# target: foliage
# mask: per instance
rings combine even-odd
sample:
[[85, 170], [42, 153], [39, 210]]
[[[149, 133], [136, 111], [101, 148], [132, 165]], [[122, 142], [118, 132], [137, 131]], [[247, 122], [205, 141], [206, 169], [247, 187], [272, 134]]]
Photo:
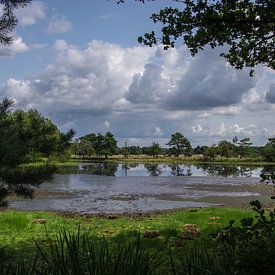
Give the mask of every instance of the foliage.
[[73, 151], [74, 155], [82, 157], [83, 159], [88, 156], [91, 156], [95, 151], [90, 141], [85, 139], [81, 139], [80, 141], [76, 141], [72, 146], [73, 147]]
[[268, 143], [263, 147], [261, 151], [262, 155], [263, 156], [265, 160], [272, 162], [274, 162], [275, 160], [275, 139], [273, 138], [269, 138], [268, 141]]
[[13, 104], [13, 100], [3, 99], [0, 105], [0, 133], [1, 131], [0, 140], [0, 166], [15, 166], [25, 161], [29, 158], [36, 162], [37, 155], [49, 156], [52, 154], [57, 153], [62, 154], [66, 149], [70, 147], [70, 142], [75, 133], [73, 130], [69, 130], [66, 134], [61, 133], [55, 124], [48, 118], [44, 117], [36, 110], [32, 110], [24, 111], [20, 110], [10, 111]]
[[[182, 4], [182, 8], [174, 7], [167, 7], [152, 15], [151, 18], [153, 22], [162, 24], [162, 35], [159, 39], [155, 32], [147, 33], [143, 37], [139, 37], [138, 42], [151, 46], [160, 42], [164, 45], [164, 49], [175, 46], [176, 40], [181, 39], [186, 44], [193, 56], [208, 45], [212, 48], [220, 46], [225, 46], [223, 50], [228, 48], [228, 52], [220, 55], [226, 58], [231, 65], [238, 69], [245, 67], [252, 68], [259, 64], [263, 64], [275, 70], [275, 35], [274, 31], [275, 25], [275, 2], [272, 0], [238, 0], [234, 1], [228, 0], [217, 0], [213, 1], [207, 0], [188, 0], [178, 1], [174, 1]], [[254, 72], [251, 68], [251, 74]], [[144, 2], [143, 0], [138, 1]]]
[[36, 241], [36, 251], [37, 255], [31, 264], [19, 263], [12, 261], [8, 258], [0, 264], [1, 271], [8, 275], [11, 270], [24, 270], [25, 274], [111, 274], [151, 274], [159, 265], [161, 261], [161, 256], [156, 252], [152, 252], [144, 248], [139, 235], [135, 242], [119, 245], [115, 250], [111, 250], [110, 246], [105, 239], [97, 240], [87, 232], [81, 232], [79, 228], [77, 234], [71, 233], [65, 230], [61, 230], [54, 241], [48, 237], [48, 247], [40, 244]]
[[218, 154], [218, 150], [217, 146], [213, 145], [205, 149], [204, 154], [204, 159], [207, 159], [214, 160], [215, 158]]
[[2, 44], [6, 45], [11, 43], [12, 42], [12, 38], [10, 35], [14, 30], [18, 22], [17, 18], [14, 14], [14, 9], [22, 8], [27, 6], [31, 1], [32, 0], [0, 0], [0, 6], [2, 13], [2, 14], [0, 18], [0, 44]]
[[274, 261], [275, 253], [275, 211], [265, 211], [259, 201], [252, 201], [251, 204], [254, 210], [257, 214], [256, 218], [256, 222], [254, 222], [253, 218], [246, 218], [241, 221], [241, 226], [233, 227], [234, 221], [231, 221], [229, 226], [220, 232], [219, 231], [217, 237], [222, 250], [224, 261], [228, 263], [228, 268], [231, 274], [273, 274], [275, 271], [275, 265]]
[[98, 157], [103, 156], [105, 156], [106, 159], [109, 155], [115, 154], [117, 150], [117, 142], [114, 137], [114, 135], [110, 132], [106, 132], [106, 134], [104, 135], [100, 134], [102, 133], [94, 134], [94, 133], [86, 135], [80, 138], [80, 141], [88, 141], [94, 150], [96, 154]]
[[[70, 218], [51, 213], [17, 212], [5, 212], [0, 216], [1, 224], [0, 230], [6, 228], [11, 245], [0, 251], [1, 255], [0, 268], [3, 274], [141, 274], [272, 274], [274, 251], [270, 248], [275, 245], [266, 246], [269, 236], [273, 236], [274, 224], [270, 223], [270, 219], [259, 209], [257, 222], [250, 226], [253, 216], [249, 211], [235, 209], [217, 208], [209, 208], [196, 211], [180, 211], [158, 215], [131, 217], [122, 216], [115, 219], [76, 216]], [[181, 238], [182, 225], [186, 223], [196, 223], [203, 234], [201, 237], [193, 240], [185, 240]], [[221, 231], [215, 232], [217, 227], [209, 226], [209, 217], [220, 216], [221, 227], [234, 217], [237, 221], [242, 217], [248, 217], [234, 227], [232, 223]], [[161, 236], [155, 239], [144, 239], [141, 234], [146, 230], [159, 230]], [[15, 223], [17, 227], [16, 234], [25, 237], [30, 236], [28, 240], [21, 244], [25, 249], [18, 249], [18, 244], [22, 238], [17, 238], [14, 234]], [[32, 223], [34, 217], [39, 218], [43, 217], [48, 220], [45, 233], [45, 227], [41, 225]], [[56, 231], [60, 224], [65, 225], [64, 229]], [[2, 230], [0, 237], [5, 240], [5, 235]], [[33, 233], [36, 246], [32, 246]], [[265, 242], [264, 246], [253, 246], [261, 243]], [[256, 229], [258, 233], [254, 235], [254, 224]], [[269, 265], [266, 265], [267, 259], [271, 261]], [[99, 237], [104, 232], [105, 238]], [[80, 221], [82, 229], [77, 225]], [[17, 245], [17, 252], [13, 249]], [[258, 269], [260, 263], [262, 271]], [[27, 220], [22, 220], [23, 216]]]
[[169, 150], [171, 154], [176, 156], [177, 157], [181, 154], [187, 155], [191, 155], [192, 153], [192, 148], [189, 140], [179, 132], [175, 132], [177, 133], [172, 134], [170, 140], [167, 144], [169, 146]]
[[237, 153], [239, 154], [240, 158], [243, 158], [249, 154], [249, 150], [251, 145], [253, 144], [250, 140], [250, 138], [245, 138], [238, 140], [238, 139], [236, 136], [233, 140], [233, 143], [239, 146], [237, 148]]
[[147, 154], [152, 155], [150, 156], [156, 157], [162, 153], [162, 150], [159, 143], [155, 141], [153, 141], [151, 147], [150, 145], [147, 149]]
[[228, 159], [230, 157], [234, 156], [236, 151], [234, 150], [236, 149], [234, 145], [233, 143], [232, 145], [232, 143], [225, 140], [223, 140], [218, 143], [218, 151], [221, 157], [222, 156], [223, 156], [227, 158]]

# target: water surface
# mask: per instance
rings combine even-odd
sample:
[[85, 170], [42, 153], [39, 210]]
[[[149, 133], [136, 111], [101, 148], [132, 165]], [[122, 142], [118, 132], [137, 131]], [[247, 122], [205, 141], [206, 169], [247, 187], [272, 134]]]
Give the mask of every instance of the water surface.
[[214, 205], [241, 204], [246, 204], [251, 200], [270, 196], [272, 190], [270, 186], [261, 186], [259, 175], [263, 172], [263, 168], [259, 167], [254, 168], [234, 166], [195, 166], [159, 164], [126, 164], [104, 163], [94, 163], [68, 167], [61, 167], [51, 182], [43, 183], [37, 191], [34, 200], [22, 200], [16, 199], [11, 202], [11, 207], [28, 210], [54, 210], [84, 213], [123, 213], [160, 211], [181, 208], [205, 207]]

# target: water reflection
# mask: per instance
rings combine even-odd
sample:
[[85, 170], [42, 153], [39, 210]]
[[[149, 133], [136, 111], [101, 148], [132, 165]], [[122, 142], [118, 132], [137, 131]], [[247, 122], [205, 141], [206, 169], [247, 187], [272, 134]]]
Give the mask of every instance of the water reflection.
[[121, 163], [104, 162], [100, 163], [83, 164], [74, 166], [61, 167], [57, 170], [59, 174], [88, 174], [104, 176], [129, 177], [148, 176], [158, 177], [161, 176], [198, 176], [221, 177], [258, 177], [262, 176], [264, 180], [271, 178], [275, 179], [275, 166], [257, 167], [230, 165], [216, 165], [202, 164], [190, 165], [168, 164], [163, 164], [149, 163], [145, 164], [137, 163]]
[[254, 169], [255, 171], [255, 166], [254, 168], [250, 167], [237, 166], [231, 165], [214, 165], [204, 164], [196, 165], [197, 169], [201, 169], [204, 171], [205, 175], [212, 176], [234, 177], [251, 177], [253, 174]]
[[171, 175], [174, 176], [192, 176], [191, 166], [187, 166], [173, 165], [169, 165], [169, 166], [171, 169]]
[[145, 164], [145, 169], [146, 167], [147, 173], [151, 176], [160, 176], [162, 172], [162, 171], [158, 164]]

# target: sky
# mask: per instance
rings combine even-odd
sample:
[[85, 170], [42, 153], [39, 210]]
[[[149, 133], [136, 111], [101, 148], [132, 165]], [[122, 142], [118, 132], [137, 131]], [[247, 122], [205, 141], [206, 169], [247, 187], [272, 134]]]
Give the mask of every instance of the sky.
[[275, 72], [264, 66], [257, 66], [253, 77], [249, 77], [249, 69], [239, 70], [234, 69], [219, 55], [224, 49], [213, 50], [206, 48], [193, 58], [187, 48], [179, 43], [176, 48], [165, 51], [161, 46], [147, 47], [140, 45], [137, 41], [137, 37], [149, 31], [158, 30], [159, 26], [153, 24], [150, 19], [150, 15], [168, 4], [175, 5], [172, 1], [155, 1], [144, 4], [129, 0], [124, 4], [117, 5], [115, 0], [83, 0], [79, 1], [67, 0], [50, 0], [46, 1], [32, 1], [31, 5], [16, 12], [19, 22], [13, 35], [15, 39], [10, 47], [0, 45], [0, 98], [14, 98], [16, 103], [15, 108], [27, 110], [33, 108], [38, 109], [41, 114], [52, 119], [63, 132], [72, 128], [76, 130], [76, 137], [94, 132], [99, 133], [112, 132], [121, 144], [127, 139], [129, 145], [150, 145], [154, 140], [163, 145], [168, 141], [172, 133], [180, 132], [190, 140], [193, 146], [214, 144], [223, 139], [231, 141], [235, 136], [240, 138], [249, 137], [255, 145], [264, 145], [269, 137], [275, 136]]

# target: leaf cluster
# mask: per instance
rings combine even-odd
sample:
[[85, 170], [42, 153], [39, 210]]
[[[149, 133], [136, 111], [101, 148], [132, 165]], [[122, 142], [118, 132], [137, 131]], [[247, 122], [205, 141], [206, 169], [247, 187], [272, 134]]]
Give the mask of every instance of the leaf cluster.
[[14, 14], [14, 9], [23, 8], [30, 4], [32, 0], [0, 0], [0, 8], [2, 8], [2, 12], [3, 12], [0, 18], [0, 44], [9, 45], [12, 41], [12, 37], [10, 34], [12, 33], [18, 22], [18, 20]]
[[[147, 33], [142, 37], [137, 38], [139, 42], [145, 45], [152, 46], [160, 42], [166, 50], [170, 47], [175, 47], [177, 40], [181, 40], [189, 49], [192, 56], [196, 55], [199, 51], [204, 49], [207, 44], [212, 48], [225, 45], [229, 52], [221, 52], [221, 56], [225, 57], [231, 65], [238, 69], [246, 67], [254, 68], [257, 64], [263, 64], [275, 70], [275, 1], [271, 0], [216, 0], [212, 1], [208, 0], [185, 0], [176, 2], [182, 2], [182, 9], [175, 7], [166, 7], [150, 17], [154, 23], [162, 24], [161, 37], [157, 37], [157, 35], [154, 31]], [[253, 73], [253, 69], [251, 69], [251, 76]]]

